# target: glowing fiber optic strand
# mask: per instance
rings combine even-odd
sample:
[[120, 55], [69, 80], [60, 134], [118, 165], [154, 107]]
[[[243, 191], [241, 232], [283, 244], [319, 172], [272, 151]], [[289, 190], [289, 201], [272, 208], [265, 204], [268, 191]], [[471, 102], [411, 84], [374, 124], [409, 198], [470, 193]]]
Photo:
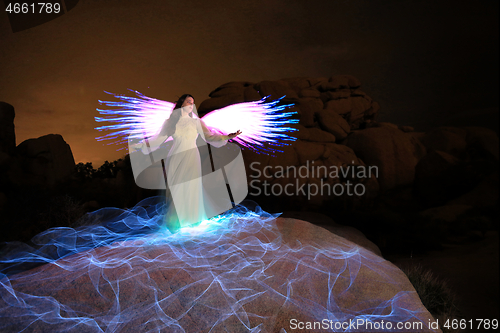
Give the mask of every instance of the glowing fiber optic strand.
[[240, 103], [231, 105], [211, 112], [205, 115], [202, 119], [208, 127], [217, 132], [224, 134], [233, 133], [240, 129], [243, 133], [232, 139], [241, 145], [257, 152], [266, 153], [282, 152], [272, 146], [278, 147], [288, 145], [287, 141], [293, 141], [297, 138], [288, 135], [287, 132], [293, 132], [298, 130], [288, 125], [299, 123], [298, 119], [291, 118], [296, 115], [296, 111], [284, 112], [284, 110], [293, 106], [293, 104], [279, 104], [285, 96], [273, 101], [264, 102], [269, 96], [259, 101]]
[[[95, 117], [96, 122], [110, 122], [114, 124], [106, 125], [95, 128], [100, 131], [106, 130], [111, 132], [96, 139], [100, 141], [105, 140], [115, 140], [110, 143], [120, 145], [126, 143], [129, 135], [136, 139], [143, 139], [145, 134], [149, 136], [156, 134], [161, 127], [165, 120], [169, 118], [174, 108], [175, 104], [170, 102], [152, 98], [146, 96], [137, 91], [129, 90], [135, 93], [137, 97], [133, 97], [105, 92], [113, 96], [120, 101], [104, 101], [98, 100], [100, 104], [113, 109], [96, 109], [105, 117]], [[125, 148], [123, 147], [118, 150]]]
[[[290, 332], [290, 318], [306, 321], [330, 320], [334, 323], [364, 320], [374, 323], [388, 323], [405, 322], [421, 324], [423, 328], [405, 331], [428, 332], [428, 313], [414, 305], [419, 302], [415, 291], [407, 289], [397, 278], [402, 273], [394, 266], [372, 253], [335, 236], [335, 246], [287, 241], [281, 230], [286, 227], [283, 221], [277, 223], [276, 216], [257, 210], [253, 212], [239, 207], [224, 215], [202, 223], [199, 227], [185, 228], [175, 234], [159, 229], [152, 233], [142, 231], [141, 223], [146, 223], [144, 230], [161, 224], [161, 219], [151, 224], [141, 218], [132, 223], [134, 214], [125, 210], [121, 226], [134, 231], [132, 236], [116, 235], [122, 240], [103, 246], [90, 249], [94, 244], [91, 235], [79, 235], [81, 239], [88, 239], [91, 244], [79, 243], [65, 237], [49, 240], [45, 245], [49, 248], [51, 241], [57, 248], [87, 249], [28, 271], [0, 278], [0, 331], [62, 331], [89, 332], [158, 332], [165, 329], [171, 332], [275, 332], [279, 331]], [[332, 328], [326, 331], [337, 332], [367, 331], [360, 328]], [[133, 211], [142, 213], [160, 211], [161, 207], [152, 206]], [[120, 223], [116, 220], [112, 223], [116, 229]], [[15, 259], [20, 262], [24, 259], [22, 254]], [[84, 233], [92, 231], [90, 226], [85, 231], [75, 230]], [[384, 329], [383, 331], [402, 331], [406, 330]]]
[[24, 270], [29, 267], [51, 262], [69, 255], [106, 245], [119, 241], [125, 241], [137, 239], [158, 230], [166, 208], [164, 203], [158, 203], [159, 197], [152, 197], [143, 200], [131, 209], [105, 208], [98, 210], [83, 217], [78, 223], [83, 225], [77, 228], [58, 227], [49, 229], [33, 237], [31, 241], [37, 248], [21, 243], [9, 243], [3, 248], [0, 263], [0, 274], [12, 274]]
[[[242, 145], [257, 152], [266, 154], [280, 152], [276, 147], [287, 145], [287, 141], [293, 141], [297, 139], [285, 133], [298, 131], [289, 125], [298, 123], [299, 119], [293, 119], [297, 112], [284, 112], [284, 110], [293, 106], [293, 104], [280, 104], [284, 96], [282, 98], [265, 103], [266, 97], [259, 101], [239, 103], [215, 110], [205, 115], [202, 119], [209, 128], [218, 134], [228, 134], [241, 130], [242, 134], [233, 139]], [[158, 133], [165, 121], [169, 118], [175, 104], [168, 102], [148, 97], [136, 91], [131, 90], [138, 97], [132, 97], [108, 93], [121, 101], [98, 101], [108, 108], [96, 110], [106, 117], [95, 117], [96, 122], [109, 122], [113, 124], [95, 128], [100, 131], [112, 131], [105, 135], [97, 138], [97, 140], [113, 140], [110, 144], [116, 144], [121, 145], [127, 142], [129, 135], [134, 139], [142, 140], [145, 136], [149, 137]]]

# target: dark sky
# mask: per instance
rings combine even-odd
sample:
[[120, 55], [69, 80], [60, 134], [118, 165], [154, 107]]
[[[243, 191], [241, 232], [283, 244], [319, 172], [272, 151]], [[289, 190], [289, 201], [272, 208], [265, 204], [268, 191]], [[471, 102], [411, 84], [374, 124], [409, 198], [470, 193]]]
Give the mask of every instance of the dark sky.
[[72, 149], [76, 162], [93, 162], [97, 167], [105, 160], [113, 160], [125, 154], [94, 140], [100, 133], [94, 130], [97, 100], [109, 98], [103, 90], [124, 94], [129, 87], [152, 97], [173, 101], [184, 92], [194, 94], [198, 106], [216, 86], [231, 81], [260, 81], [302, 76], [313, 77], [328, 77], [334, 74], [349, 74], [361, 79], [363, 90], [382, 105], [379, 120], [414, 126], [419, 131], [438, 125], [492, 125], [498, 118], [498, 0], [464, 1], [371, 1], [353, 0], [295, 1], [286, 0], [253, 1], [81, 0], [76, 7], [62, 16], [45, 24], [16, 33], [12, 32], [6, 13], [0, 14], [0, 100], [12, 104], [16, 110], [16, 143], [51, 133], [61, 134]]

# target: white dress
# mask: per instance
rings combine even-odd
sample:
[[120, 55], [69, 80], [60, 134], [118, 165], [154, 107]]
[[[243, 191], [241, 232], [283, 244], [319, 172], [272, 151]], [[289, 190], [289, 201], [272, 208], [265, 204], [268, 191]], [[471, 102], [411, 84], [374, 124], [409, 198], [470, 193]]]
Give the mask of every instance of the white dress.
[[[201, 120], [186, 116], [181, 116], [176, 126], [176, 130], [173, 136], [173, 144], [165, 161], [165, 170], [167, 177], [168, 186], [167, 193], [167, 213], [165, 218], [167, 227], [171, 230], [173, 230], [205, 220], [207, 217], [205, 210], [201, 160], [197, 144], [198, 134], [207, 142], [217, 147], [221, 147], [227, 143], [228, 135], [219, 135], [211, 132]], [[159, 135], [148, 139], [150, 147], [157, 147], [169, 138], [168, 137]]]

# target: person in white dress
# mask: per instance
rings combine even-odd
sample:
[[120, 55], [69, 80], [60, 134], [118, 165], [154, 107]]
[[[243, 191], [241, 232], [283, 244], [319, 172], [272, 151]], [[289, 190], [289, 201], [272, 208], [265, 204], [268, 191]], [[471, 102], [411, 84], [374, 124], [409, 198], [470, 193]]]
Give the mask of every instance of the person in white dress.
[[193, 117], [194, 103], [194, 97], [188, 94], [184, 94], [178, 100], [171, 115], [164, 123], [160, 132], [156, 135], [147, 139], [148, 150], [142, 145], [143, 152], [155, 150], [171, 136], [174, 141], [165, 160], [164, 167], [168, 184], [167, 195], [167, 212], [165, 218], [167, 228], [173, 232], [184, 226], [192, 225], [207, 219], [205, 209], [202, 179], [202, 169], [200, 156], [196, 142], [198, 135], [215, 147], [222, 147], [228, 140], [240, 135], [241, 131], [225, 135], [216, 134], [207, 127], [199, 117]]

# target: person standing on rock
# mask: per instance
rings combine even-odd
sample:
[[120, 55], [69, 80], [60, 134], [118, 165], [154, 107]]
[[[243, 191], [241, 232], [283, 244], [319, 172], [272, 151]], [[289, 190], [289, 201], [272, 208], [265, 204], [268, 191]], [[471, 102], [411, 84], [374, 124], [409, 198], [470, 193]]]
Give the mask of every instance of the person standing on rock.
[[[118, 106], [124, 108], [116, 111], [98, 110], [102, 113], [115, 114], [114, 118], [95, 118], [99, 121], [112, 121], [120, 124], [100, 127], [99, 130], [121, 128], [120, 135], [129, 134], [129, 144], [131, 136], [136, 141], [130, 145], [132, 165], [136, 182], [140, 171], [134, 170], [133, 151], [139, 150], [151, 160], [149, 166], [161, 160], [164, 178], [167, 184], [162, 188], [168, 188], [171, 194], [167, 196], [166, 226], [172, 231], [194, 224], [220, 214], [220, 199], [217, 194], [237, 203], [241, 202], [248, 192], [244, 165], [239, 146], [237, 153], [216, 169], [222, 171], [225, 194], [220, 191], [221, 185], [214, 191], [215, 186], [209, 186], [211, 194], [204, 190], [205, 177], [202, 173], [202, 165], [196, 139], [199, 135], [204, 141], [216, 147], [225, 146], [232, 139], [242, 145], [259, 152], [280, 152], [265, 145], [283, 146], [287, 140], [292, 141], [296, 139], [283, 133], [297, 130], [286, 126], [287, 124], [298, 123], [298, 119], [290, 119], [296, 112], [280, 112], [291, 105], [278, 105], [281, 99], [269, 102], [263, 100], [234, 104], [209, 113], [202, 118], [198, 117], [194, 103], [194, 97], [189, 94], [182, 95], [175, 104], [147, 97], [137, 92], [139, 98], [115, 95], [126, 103], [100, 102], [109, 106]], [[165, 155], [160, 148], [167, 140], [173, 140], [172, 146]], [[236, 174], [232, 172], [230, 180], [224, 172], [227, 167], [232, 167], [231, 171], [237, 169]], [[226, 183], [230, 185], [232, 200], [227, 194]], [[110, 134], [116, 138], [117, 133]], [[109, 135], [98, 139], [106, 139]], [[214, 162], [211, 155], [212, 168]]]

